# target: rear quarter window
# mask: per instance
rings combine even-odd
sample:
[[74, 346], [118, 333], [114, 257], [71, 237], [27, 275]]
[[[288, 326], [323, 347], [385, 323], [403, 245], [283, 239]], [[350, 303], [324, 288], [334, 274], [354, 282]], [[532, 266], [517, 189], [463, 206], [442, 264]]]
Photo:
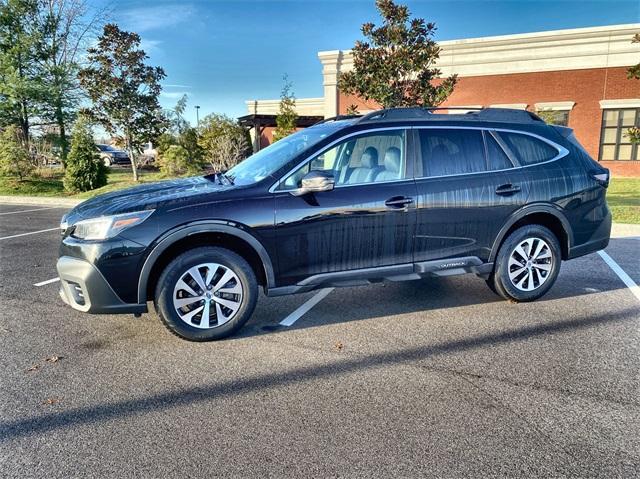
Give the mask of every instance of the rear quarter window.
[[556, 157], [559, 153], [557, 149], [545, 142], [537, 138], [528, 135], [517, 133], [498, 131], [499, 136], [521, 165], [530, 165], [543, 162], [548, 161]]

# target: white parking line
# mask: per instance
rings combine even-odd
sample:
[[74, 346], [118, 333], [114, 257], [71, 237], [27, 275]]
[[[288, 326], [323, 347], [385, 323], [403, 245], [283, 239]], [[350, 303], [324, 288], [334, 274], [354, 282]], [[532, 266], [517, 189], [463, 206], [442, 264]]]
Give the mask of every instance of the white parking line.
[[59, 230], [59, 227], [55, 227], [57, 228], [53, 228], [42, 230], [31, 232], [14, 235], [4, 237], [0, 237], [0, 240], [2, 240], [20, 237], [35, 234], [52, 231], [57, 230]]
[[598, 253], [609, 266], [625, 284], [640, 302], [640, 288], [626, 272], [604, 251], [598, 251]]
[[34, 286], [38, 287], [53, 283], [54, 283], [60, 280], [60, 278], [58, 277], [37, 283], [34, 284]]
[[278, 324], [288, 327], [292, 325], [301, 317], [328, 295], [335, 288], [326, 288], [321, 290], [289, 315]]
[[0, 215], [7, 215], [14, 214], [31, 212], [38, 211], [53, 209], [59, 208], [61, 207], [44, 207], [46, 208], [26, 209], [28, 210], [13, 211], [0, 213]]

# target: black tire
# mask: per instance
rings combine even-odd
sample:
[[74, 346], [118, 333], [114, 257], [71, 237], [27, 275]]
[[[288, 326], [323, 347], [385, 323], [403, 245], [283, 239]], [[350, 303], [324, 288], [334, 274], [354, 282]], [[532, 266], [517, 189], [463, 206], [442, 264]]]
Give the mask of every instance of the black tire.
[[[560, 271], [561, 257], [561, 248], [557, 237], [546, 227], [539, 225], [526, 225], [512, 232], [503, 242], [498, 253], [493, 273], [487, 282], [492, 290], [507, 300], [518, 302], [528, 302], [536, 300], [548, 292], [555, 282]], [[528, 240], [535, 240], [530, 249], [535, 249], [541, 244], [538, 240], [543, 240], [547, 246], [540, 255], [546, 256], [546, 250], [551, 254], [549, 258], [539, 259], [533, 262], [514, 252], [521, 243]], [[509, 261], [515, 253], [517, 260], [521, 260], [524, 270], [520, 270], [517, 264], [509, 266]], [[523, 271], [519, 276], [511, 277], [510, 271], [514, 272], [519, 270]], [[521, 288], [532, 288], [527, 292]], [[548, 272], [539, 268], [549, 268]], [[541, 265], [537, 269], [536, 264]], [[520, 287], [516, 284], [520, 282]]]
[[[218, 247], [199, 247], [185, 252], [178, 256], [168, 264], [160, 276], [156, 287], [154, 304], [157, 312], [164, 325], [173, 333], [182, 338], [192, 341], [210, 341], [225, 338], [237, 332], [249, 319], [255, 308], [258, 295], [258, 287], [255, 275], [248, 263], [242, 257], [231, 251]], [[191, 268], [206, 263], [217, 263], [232, 271], [239, 280], [242, 288], [242, 295], [239, 308], [228, 322], [205, 329], [188, 324], [180, 316], [174, 305], [174, 288], [183, 275]]]

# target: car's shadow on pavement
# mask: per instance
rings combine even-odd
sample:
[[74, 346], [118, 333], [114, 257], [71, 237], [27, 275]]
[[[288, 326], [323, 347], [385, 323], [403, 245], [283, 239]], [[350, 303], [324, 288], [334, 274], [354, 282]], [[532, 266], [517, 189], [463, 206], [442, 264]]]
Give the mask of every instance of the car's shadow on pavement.
[[207, 385], [185, 388], [179, 391], [156, 394], [138, 398], [78, 408], [0, 423], [0, 444], [19, 438], [37, 436], [54, 430], [67, 429], [82, 425], [103, 423], [110, 420], [137, 416], [203, 402], [225, 397], [232, 397], [262, 389], [345, 375], [353, 372], [378, 369], [393, 365], [406, 364], [454, 352], [464, 352], [489, 346], [528, 340], [550, 334], [560, 333], [597, 326], [602, 324], [635, 321], [637, 308], [629, 308], [613, 312], [597, 312], [587, 317], [509, 329], [498, 333], [490, 333], [414, 347], [408, 347], [394, 351], [367, 355], [363, 357], [346, 357], [320, 365], [305, 366], [251, 377], [211, 383]]
[[[254, 316], [231, 340], [266, 334], [274, 334], [292, 329], [309, 328], [347, 322], [391, 317], [399, 315], [474, 306], [491, 308], [508, 304], [506, 300], [491, 291], [482, 279], [471, 275], [443, 278], [426, 278], [419, 280], [399, 282], [389, 282], [363, 286], [335, 289], [321, 303], [290, 327], [279, 326], [279, 321], [285, 317], [271, 305], [272, 298], [262, 297]], [[545, 296], [534, 303], [539, 304], [549, 301], [576, 298], [618, 290], [626, 287], [597, 255], [593, 255], [570, 262], [564, 262], [557, 282]], [[613, 244], [622, 240], [612, 240]], [[587, 261], [590, 267], [584, 266]]]

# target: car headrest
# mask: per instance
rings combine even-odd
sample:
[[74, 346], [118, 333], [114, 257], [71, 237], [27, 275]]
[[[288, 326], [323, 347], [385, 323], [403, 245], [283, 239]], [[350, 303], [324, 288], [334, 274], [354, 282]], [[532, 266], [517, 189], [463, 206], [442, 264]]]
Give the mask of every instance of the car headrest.
[[378, 167], [378, 152], [376, 148], [371, 146], [366, 148], [362, 154], [361, 159], [361, 166], [367, 168], [372, 169]]
[[386, 151], [384, 161], [384, 166], [387, 171], [394, 173], [398, 173], [400, 169], [400, 163], [401, 153], [399, 148], [395, 147], [389, 147]]

